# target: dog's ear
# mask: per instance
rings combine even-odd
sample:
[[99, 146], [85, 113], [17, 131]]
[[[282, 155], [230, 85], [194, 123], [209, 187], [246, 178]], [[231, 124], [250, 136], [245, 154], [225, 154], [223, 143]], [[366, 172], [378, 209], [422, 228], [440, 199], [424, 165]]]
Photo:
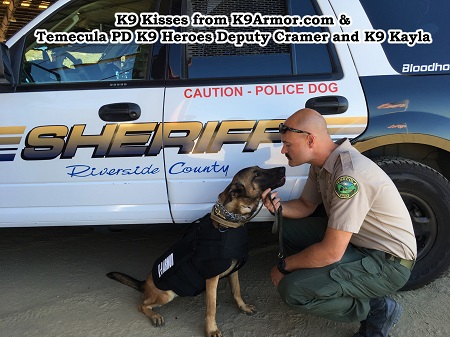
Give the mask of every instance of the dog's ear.
[[219, 199], [222, 200], [222, 204], [225, 205], [232, 201], [233, 199], [241, 196], [244, 195], [245, 191], [245, 187], [240, 183], [230, 183], [224, 191], [219, 195]]

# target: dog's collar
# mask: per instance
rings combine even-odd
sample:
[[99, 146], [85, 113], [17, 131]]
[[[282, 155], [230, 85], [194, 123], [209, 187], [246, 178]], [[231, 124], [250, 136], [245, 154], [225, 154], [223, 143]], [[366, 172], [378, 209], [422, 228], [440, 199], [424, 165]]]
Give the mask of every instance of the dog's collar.
[[261, 209], [263, 204], [261, 203], [259, 207], [254, 212], [247, 215], [237, 214], [229, 212], [220, 202], [216, 202], [212, 209], [211, 215], [211, 219], [217, 222], [224, 227], [231, 228], [237, 228], [243, 225], [248, 222], [252, 219], [258, 214]]

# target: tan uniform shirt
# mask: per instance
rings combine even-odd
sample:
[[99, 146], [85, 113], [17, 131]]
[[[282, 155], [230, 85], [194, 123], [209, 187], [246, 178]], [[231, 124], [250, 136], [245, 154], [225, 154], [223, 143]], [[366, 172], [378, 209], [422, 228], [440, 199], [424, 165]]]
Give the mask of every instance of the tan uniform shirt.
[[410, 215], [395, 185], [385, 172], [375, 163], [361, 154], [345, 138], [340, 144], [329, 156], [322, 168], [311, 166], [309, 174], [302, 196], [306, 200], [316, 205], [323, 203], [329, 218], [328, 226], [335, 229], [354, 233], [350, 242], [356, 246], [383, 251], [404, 259], [413, 260], [417, 255], [417, 247]]

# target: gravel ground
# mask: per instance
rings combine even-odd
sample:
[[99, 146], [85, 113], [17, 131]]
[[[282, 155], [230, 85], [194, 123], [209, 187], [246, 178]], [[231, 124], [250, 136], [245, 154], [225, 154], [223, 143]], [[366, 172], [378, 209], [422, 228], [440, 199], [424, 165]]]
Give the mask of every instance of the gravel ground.
[[[31, 228], [0, 229], [0, 336], [5, 337], [27, 336], [32, 337], [98, 337], [168, 336], [175, 337], [204, 336], [205, 294], [192, 298], [179, 298], [157, 310], [166, 318], [166, 327], [154, 328], [145, 316], [136, 309], [142, 295], [130, 288], [109, 279], [104, 275], [110, 271], [122, 271], [142, 280], [146, 277], [154, 260], [182, 234], [182, 228], [154, 226], [132, 228], [116, 232], [83, 227], [71, 228]], [[276, 259], [277, 243], [268, 226], [252, 224], [250, 233], [252, 238], [249, 263], [239, 272], [243, 296], [247, 302], [256, 306], [258, 313], [253, 316], [244, 315], [237, 309], [231, 296], [227, 282], [223, 280], [219, 283], [217, 321], [225, 337], [278, 336], [351, 337], [358, 328], [358, 323], [349, 324], [339, 323], [292, 312], [280, 299], [269, 278], [269, 272]], [[390, 337], [450, 336], [450, 272], [431, 284], [418, 290], [398, 293], [394, 297], [403, 303], [404, 311], [402, 319], [392, 332]]]

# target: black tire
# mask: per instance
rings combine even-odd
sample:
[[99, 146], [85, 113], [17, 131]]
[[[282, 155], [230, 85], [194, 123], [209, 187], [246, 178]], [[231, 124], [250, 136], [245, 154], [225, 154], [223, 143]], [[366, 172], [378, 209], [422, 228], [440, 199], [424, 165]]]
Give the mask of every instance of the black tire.
[[433, 281], [442, 275], [450, 265], [450, 182], [437, 171], [421, 163], [407, 159], [395, 157], [382, 157], [373, 159], [392, 179], [399, 191], [410, 213], [414, 228], [418, 249], [418, 258], [409, 280], [402, 290], [417, 289]]

